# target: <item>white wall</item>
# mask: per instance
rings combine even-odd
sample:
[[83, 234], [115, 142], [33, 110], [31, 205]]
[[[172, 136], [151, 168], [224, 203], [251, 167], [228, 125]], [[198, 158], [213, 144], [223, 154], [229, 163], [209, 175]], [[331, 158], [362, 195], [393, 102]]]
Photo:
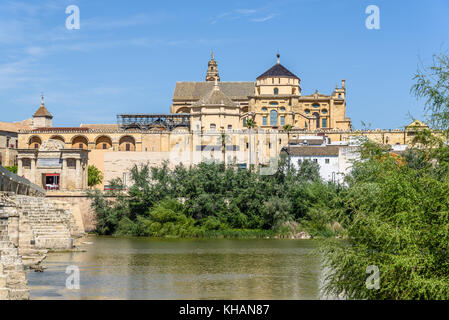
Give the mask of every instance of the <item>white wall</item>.
[[[320, 167], [319, 171], [321, 178], [325, 181], [334, 181], [339, 183], [343, 183], [344, 177], [350, 173], [352, 169], [353, 161], [358, 160], [360, 157], [357, 151], [359, 147], [340, 147], [338, 156], [291, 156], [291, 163], [297, 168], [299, 167], [298, 160], [307, 160], [312, 161], [316, 160]], [[326, 163], [326, 159], [328, 159], [330, 163]]]

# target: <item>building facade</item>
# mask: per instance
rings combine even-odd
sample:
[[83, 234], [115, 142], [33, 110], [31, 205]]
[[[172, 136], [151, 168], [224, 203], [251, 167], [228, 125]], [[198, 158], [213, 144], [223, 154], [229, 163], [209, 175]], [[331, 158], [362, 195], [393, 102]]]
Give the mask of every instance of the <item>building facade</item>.
[[[422, 122], [414, 122], [404, 130], [351, 130], [351, 121], [346, 115], [346, 84], [344, 80], [329, 96], [318, 92], [303, 96], [300, 78], [281, 65], [279, 56], [276, 64], [258, 77], [255, 82], [221, 82], [217, 63], [213, 55], [209, 62], [205, 82], [176, 82], [170, 113], [166, 114], [148, 114], [118, 115], [117, 124], [84, 124], [79, 127], [52, 127], [53, 116], [47, 109], [43, 98], [32, 120], [32, 126], [19, 132], [18, 137], [19, 157], [19, 169], [24, 176], [43, 185], [43, 175], [48, 173], [39, 170], [38, 158], [46, 152], [40, 148], [48, 141], [58, 141], [60, 145], [60, 163], [53, 174], [68, 175], [88, 165], [94, 165], [105, 174], [104, 185], [114, 178], [126, 179], [127, 173], [132, 166], [147, 163], [158, 165], [167, 160], [173, 166], [180, 163], [187, 165], [207, 161], [220, 161], [229, 164], [267, 166], [291, 142], [306, 136], [325, 136], [332, 142], [346, 142], [358, 136], [365, 136], [376, 142], [393, 145], [409, 144], [418, 129], [427, 127]], [[85, 186], [85, 179], [62, 186], [64, 180], [61, 176], [59, 188], [77, 189]], [[248, 127], [248, 120], [252, 120], [254, 126]]]

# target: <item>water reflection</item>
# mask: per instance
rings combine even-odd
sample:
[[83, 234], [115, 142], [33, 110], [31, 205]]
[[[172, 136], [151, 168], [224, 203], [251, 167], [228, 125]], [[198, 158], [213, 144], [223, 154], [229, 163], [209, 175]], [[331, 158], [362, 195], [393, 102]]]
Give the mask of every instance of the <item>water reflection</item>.
[[[47, 268], [44, 273], [29, 272], [27, 276], [30, 287], [32, 299], [319, 299], [320, 270], [318, 258], [310, 254], [317, 244], [309, 240], [180, 240], [121, 239], [102, 237], [91, 237], [92, 245], [86, 247], [89, 252], [79, 253], [61, 253], [49, 255], [44, 264]], [[68, 265], [77, 265], [80, 269], [80, 290], [69, 290], [64, 287], [68, 276], [65, 271]]]

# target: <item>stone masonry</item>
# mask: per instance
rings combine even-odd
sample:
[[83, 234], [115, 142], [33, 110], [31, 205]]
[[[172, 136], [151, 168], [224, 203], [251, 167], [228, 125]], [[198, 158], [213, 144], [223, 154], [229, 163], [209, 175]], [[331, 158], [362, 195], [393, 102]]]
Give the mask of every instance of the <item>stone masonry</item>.
[[41, 197], [33, 197], [8, 193], [0, 193], [0, 299], [29, 299], [29, 294], [24, 267], [40, 263], [44, 258], [48, 250], [64, 250], [73, 248], [73, 238], [83, 235], [83, 231], [80, 223], [76, 221], [72, 213], [70, 204]]

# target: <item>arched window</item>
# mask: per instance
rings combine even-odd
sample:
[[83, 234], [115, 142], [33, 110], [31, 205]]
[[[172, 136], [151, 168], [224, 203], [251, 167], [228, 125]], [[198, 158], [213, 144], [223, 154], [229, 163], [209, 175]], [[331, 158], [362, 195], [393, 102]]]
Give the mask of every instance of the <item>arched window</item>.
[[37, 136], [34, 136], [29, 139], [29, 148], [32, 149], [39, 149], [41, 144], [42, 144], [42, 140]]
[[216, 125], [214, 124], [210, 124], [210, 128], [211, 130], [215, 130], [216, 129]]
[[280, 110], [281, 112], [285, 112], [285, 108], [283, 107], [281, 107]]
[[324, 114], [327, 114], [327, 110], [325, 109], [324, 108], [321, 112]]
[[279, 103], [275, 101], [272, 101], [268, 103], [273, 106], [277, 106], [278, 104]]
[[123, 136], [119, 141], [119, 150], [122, 151], [135, 151], [136, 147], [135, 139], [131, 136]]
[[316, 127], [317, 129], [320, 128], [320, 118], [319, 113], [315, 112], [314, 114], [313, 112], [313, 115], [316, 119]]
[[96, 139], [96, 149], [101, 149], [106, 150], [112, 148], [112, 139], [107, 136], [101, 136]]
[[77, 136], [72, 139], [72, 149], [88, 149], [88, 140], [86, 137], [82, 136]]
[[279, 89], [278, 88], [274, 88], [274, 95], [278, 95], [279, 93]]
[[270, 125], [273, 126], [277, 126], [278, 124], [278, 114], [276, 110], [272, 110], [270, 113]]
[[306, 109], [305, 112], [306, 114], [310, 114], [310, 110], [308, 109]]
[[263, 107], [262, 110], [262, 112], [267, 112], [267, 108], [265, 107]]
[[320, 104], [316, 103], [312, 105], [314, 108], [319, 108], [320, 106]]

